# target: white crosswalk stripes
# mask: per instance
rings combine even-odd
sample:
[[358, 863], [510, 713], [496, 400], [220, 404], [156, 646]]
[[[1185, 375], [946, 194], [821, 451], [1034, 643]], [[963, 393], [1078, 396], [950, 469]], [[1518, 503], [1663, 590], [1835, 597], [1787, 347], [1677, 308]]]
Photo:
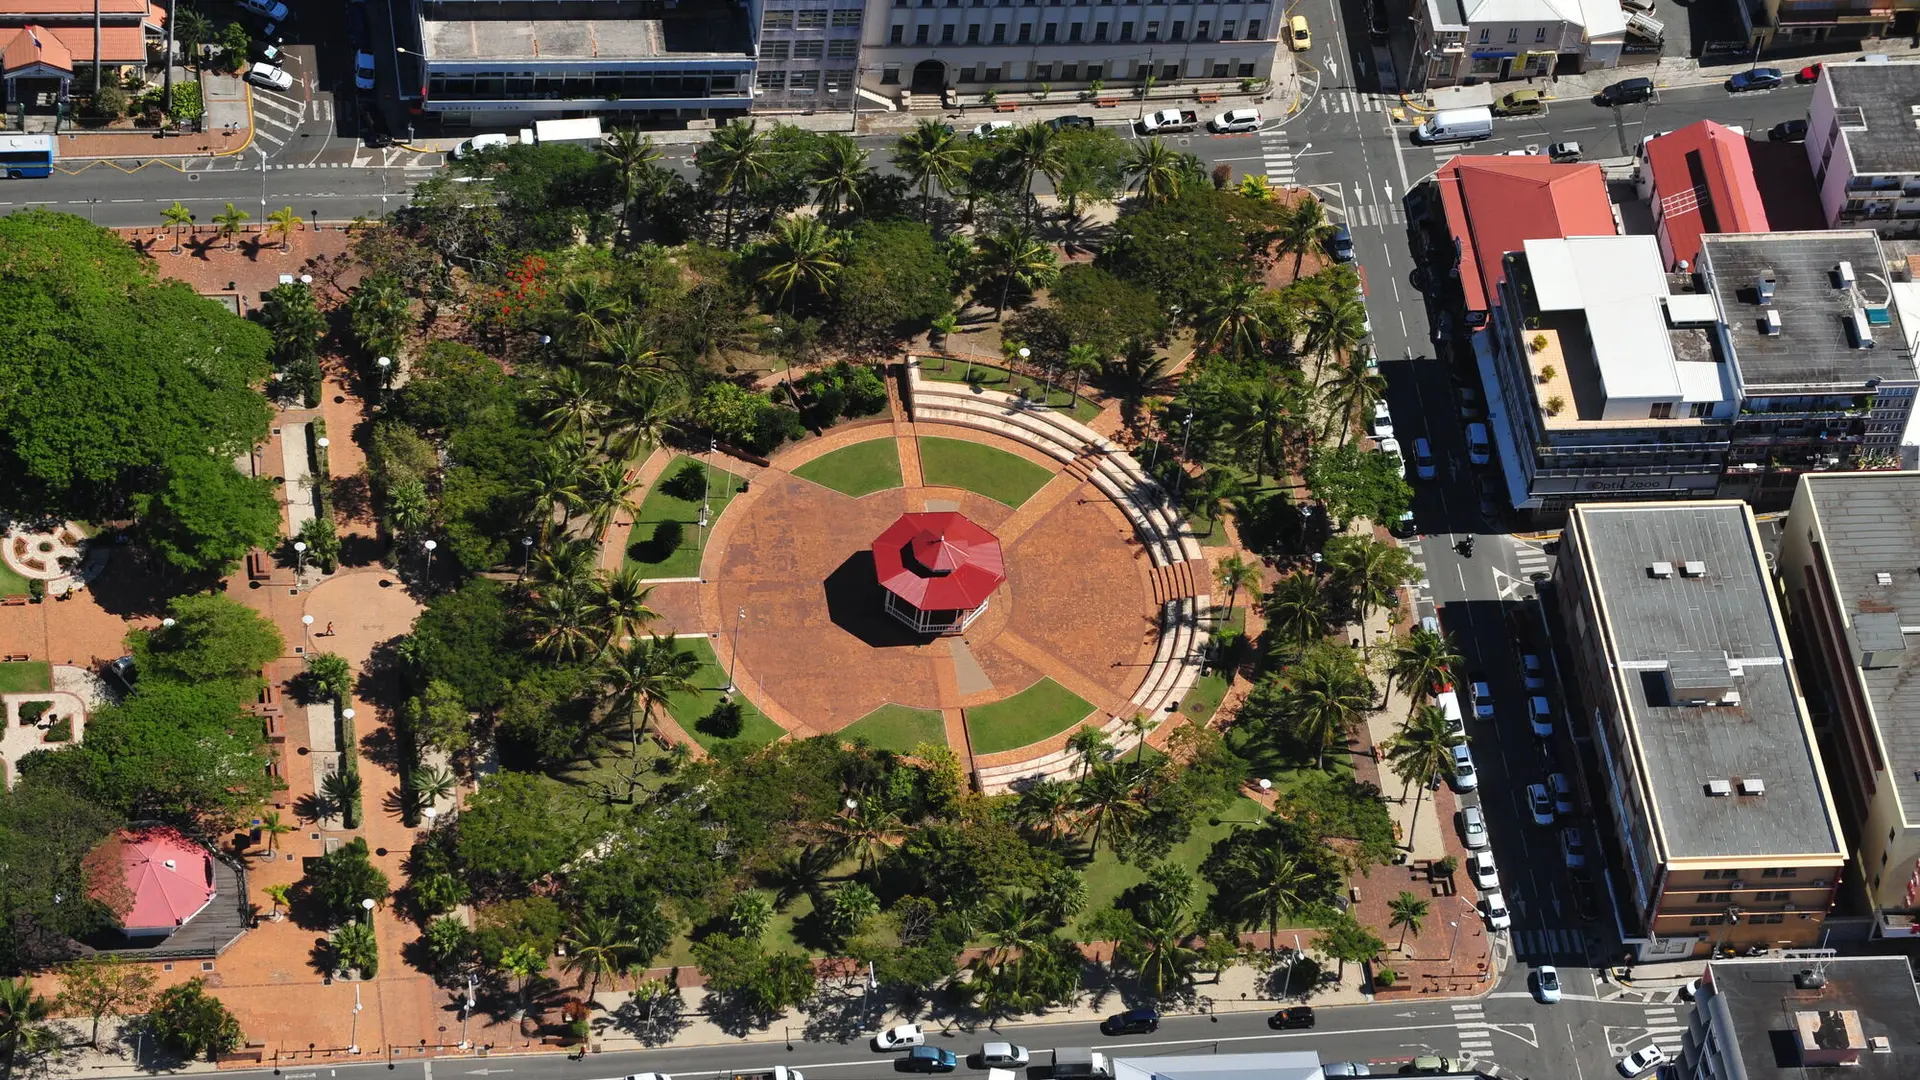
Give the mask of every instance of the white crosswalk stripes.
[[1452, 1004], [1455, 1020], [1458, 1028], [1462, 1057], [1479, 1057], [1491, 1055], [1492, 1050], [1491, 1030], [1486, 1026], [1483, 1006], [1477, 1002]]
[[1288, 138], [1284, 131], [1264, 133], [1261, 140], [1265, 174], [1269, 185], [1275, 188], [1286, 188], [1296, 186], [1296, 176]]
[[1377, 95], [1363, 94], [1348, 90], [1323, 90], [1318, 95], [1322, 110], [1331, 113], [1381, 112], [1390, 106], [1386, 103], [1392, 99]]
[[1523, 578], [1531, 578], [1532, 574], [1550, 572], [1556, 561], [1556, 556], [1547, 554], [1538, 544], [1516, 540], [1513, 547], [1516, 562]]
[[1520, 956], [1531, 959], [1541, 959], [1564, 956], [1583, 956], [1587, 953], [1585, 935], [1579, 930], [1556, 928], [1543, 930], [1522, 929], [1513, 931], [1513, 940], [1516, 953]]
[[305, 109], [304, 103], [296, 102], [257, 90], [253, 96], [254, 112], [254, 135], [256, 139], [270, 144], [276, 148], [283, 147], [302, 119]]
[[1671, 1055], [1681, 1052], [1687, 1026], [1679, 1015], [1676, 1006], [1670, 1005], [1650, 1006], [1646, 1009], [1647, 1024], [1646, 1029], [1654, 1044]]
[[1349, 224], [1356, 226], [1378, 226], [1392, 224], [1404, 224], [1405, 218], [1403, 207], [1396, 203], [1383, 206], [1369, 203], [1347, 208], [1345, 217]]

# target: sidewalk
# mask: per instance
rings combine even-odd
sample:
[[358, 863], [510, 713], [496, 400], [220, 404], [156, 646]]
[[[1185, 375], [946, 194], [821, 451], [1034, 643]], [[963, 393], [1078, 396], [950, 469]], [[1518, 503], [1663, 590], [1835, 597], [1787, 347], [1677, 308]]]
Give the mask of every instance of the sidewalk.
[[[231, 155], [244, 151], [252, 142], [251, 90], [240, 77], [207, 71], [201, 81], [206, 113], [201, 132], [188, 133], [142, 129], [99, 131], [68, 129], [60, 132], [58, 156], [59, 161], [116, 161], [139, 162], [164, 158], [187, 158]], [[175, 82], [195, 80], [195, 72], [176, 66], [173, 75]]]

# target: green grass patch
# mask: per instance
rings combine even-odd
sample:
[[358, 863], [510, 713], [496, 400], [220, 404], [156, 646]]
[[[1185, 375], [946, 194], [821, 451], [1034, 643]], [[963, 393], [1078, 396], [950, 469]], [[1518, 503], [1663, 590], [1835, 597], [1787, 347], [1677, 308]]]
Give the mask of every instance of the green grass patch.
[[1055, 473], [1012, 453], [977, 442], [923, 436], [918, 440], [923, 474], [926, 485], [962, 488], [1017, 508], [1049, 481]]
[[[684, 454], [675, 457], [648, 491], [630, 535], [624, 564], [639, 567], [647, 578], [681, 578], [698, 576], [704, 536], [697, 523], [704, 489], [712, 514], [706, 533], [710, 533], [743, 481], [740, 477], [715, 465], [707, 471], [700, 460]], [[672, 546], [655, 542], [662, 522], [677, 522], [682, 536]], [[710, 475], [710, 486], [687, 470], [690, 465], [705, 476]]]
[[1044, 394], [1047, 406], [1068, 410], [1079, 422], [1088, 423], [1099, 414], [1100, 408], [1085, 397], [1072, 394], [1072, 383], [1053, 382], [1050, 390], [1047, 382], [997, 366], [938, 357], [922, 357], [921, 376], [932, 381], [957, 382], [971, 382], [986, 389], [1016, 394], [1025, 389], [1029, 400], [1039, 402]]
[[28, 579], [7, 565], [4, 561], [0, 561], [0, 596], [29, 595], [30, 587]]
[[827, 453], [793, 470], [794, 475], [856, 498], [875, 492], [901, 486], [902, 476], [897, 445], [891, 436], [862, 442]]
[[[1183, 866], [1194, 872], [1195, 886], [1194, 911], [1205, 910], [1213, 892], [1212, 884], [1198, 874], [1198, 868], [1216, 842], [1230, 834], [1235, 827], [1246, 827], [1265, 818], [1266, 811], [1257, 801], [1241, 796], [1217, 815], [1197, 821], [1188, 839], [1173, 848], [1165, 861]], [[1088, 891], [1087, 914], [1097, 912], [1115, 900], [1127, 889], [1146, 880], [1147, 874], [1142, 866], [1122, 863], [1102, 842], [1102, 848], [1082, 872]], [[1219, 825], [1209, 823], [1218, 819]]]
[[842, 738], [864, 737], [873, 748], [907, 754], [923, 742], [946, 746], [943, 715], [939, 710], [915, 709], [889, 702], [838, 732]]
[[[1211, 666], [1198, 680], [1181, 703], [1181, 712], [1195, 723], [1204, 725], [1210, 722], [1231, 685], [1230, 672]], [[1247, 590], [1243, 591], [1227, 624], [1244, 631], [1246, 622]], [[1240, 647], [1243, 657], [1251, 647], [1244, 642]]]
[[671, 695], [667, 710], [685, 731], [710, 752], [723, 745], [758, 747], [782, 737], [783, 730], [768, 718], [743, 695], [735, 695], [742, 706], [743, 722], [740, 734], [732, 739], [720, 739], [701, 730], [698, 723], [722, 702], [728, 674], [719, 663], [711, 644], [704, 638], [677, 638], [678, 647], [694, 654], [701, 664], [691, 680], [695, 687], [693, 691]]
[[1040, 741], [1072, 727], [1094, 712], [1091, 704], [1049, 678], [1043, 679], [1007, 699], [966, 711], [966, 719], [975, 755], [985, 755], [1020, 748]]
[[30, 693], [47, 692], [51, 690], [50, 662], [44, 661], [0, 662], [0, 693]]

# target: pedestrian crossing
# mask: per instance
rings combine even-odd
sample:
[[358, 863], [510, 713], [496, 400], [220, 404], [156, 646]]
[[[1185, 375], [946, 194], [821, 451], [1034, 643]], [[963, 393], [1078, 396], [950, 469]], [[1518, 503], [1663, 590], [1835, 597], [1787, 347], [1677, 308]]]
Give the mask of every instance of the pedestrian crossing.
[[1480, 1002], [1454, 1003], [1452, 1008], [1460, 1042], [1460, 1058], [1465, 1059], [1483, 1058], [1491, 1056], [1493, 1047], [1491, 1030], [1487, 1025], [1483, 1006]]
[[1323, 112], [1331, 113], [1354, 113], [1367, 112], [1380, 113], [1394, 106], [1398, 99], [1392, 95], [1367, 94], [1349, 90], [1322, 90], [1316, 96]]
[[257, 89], [253, 96], [254, 110], [254, 139], [265, 143], [276, 149], [283, 148], [305, 116], [305, 103]]
[[1269, 186], [1275, 188], [1290, 188], [1296, 186], [1296, 172], [1288, 138], [1284, 130], [1263, 133], [1261, 140], [1264, 170]]
[[1514, 557], [1522, 579], [1530, 579], [1535, 573], [1551, 573], [1557, 557], [1546, 553], [1539, 544], [1515, 539], [1513, 543]]
[[1582, 930], [1565, 928], [1545, 929], [1515, 929], [1512, 934], [1516, 955], [1533, 962], [1543, 962], [1560, 957], [1584, 958], [1587, 954], [1587, 938]]
[[1646, 1032], [1654, 1044], [1670, 1055], [1678, 1055], [1682, 1049], [1687, 1025], [1676, 1004], [1651, 1005], [1646, 1008]]
[[1328, 207], [1329, 216], [1346, 222], [1352, 226], [1378, 226], [1406, 223], [1404, 209], [1397, 203], [1382, 205], [1367, 203], [1344, 208]]

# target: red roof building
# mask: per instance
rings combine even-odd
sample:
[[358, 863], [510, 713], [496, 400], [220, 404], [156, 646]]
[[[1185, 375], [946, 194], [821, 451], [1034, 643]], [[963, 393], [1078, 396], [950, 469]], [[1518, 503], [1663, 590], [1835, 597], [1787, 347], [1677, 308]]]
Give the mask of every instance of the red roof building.
[[[119, 79], [129, 72], [145, 72], [149, 48], [161, 44], [167, 10], [151, 0], [99, 0], [97, 7], [93, 0], [0, 0], [0, 71], [9, 105], [27, 100], [42, 90], [54, 90], [64, 100], [78, 68], [94, 65], [96, 51], [95, 18], [99, 18], [98, 51], [107, 78]], [[81, 89], [91, 89], [90, 75]]]
[[[126, 910], [119, 913], [123, 931], [129, 937], [163, 936], [172, 934], [210, 904], [216, 895], [213, 862], [209, 851], [177, 830], [164, 827], [154, 827], [122, 832], [107, 843], [118, 843], [122, 881], [105, 883], [95, 895], [111, 905], [127, 904]], [[124, 884], [124, 895], [115, 885]]]
[[1437, 171], [1435, 181], [1456, 250], [1455, 272], [1463, 291], [1469, 324], [1483, 325], [1504, 276], [1504, 255], [1521, 250], [1527, 240], [1613, 235], [1618, 232], [1600, 167], [1596, 164], [1555, 164], [1540, 156], [1456, 156]]
[[1651, 180], [1650, 196], [1664, 265], [1670, 271], [1697, 264], [1703, 234], [1769, 232], [1768, 216], [1749, 151], [1749, 141], [1743, 134], [1721, 124], [1704, 120], [1646, 142], [1647, 173]]
[[986, 610], [992, 593], [1006, 580], [1003, 550], [994, 535], [957, 512], [905, 513], [873, 542], [871, 551], [888, 612], [921, 633], [959, 633]]

